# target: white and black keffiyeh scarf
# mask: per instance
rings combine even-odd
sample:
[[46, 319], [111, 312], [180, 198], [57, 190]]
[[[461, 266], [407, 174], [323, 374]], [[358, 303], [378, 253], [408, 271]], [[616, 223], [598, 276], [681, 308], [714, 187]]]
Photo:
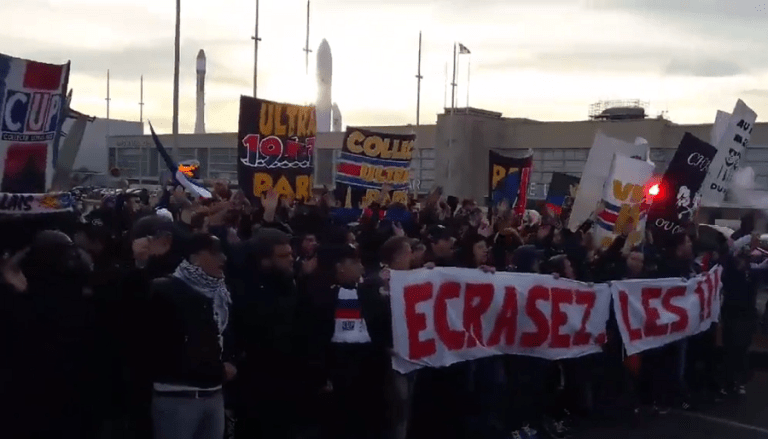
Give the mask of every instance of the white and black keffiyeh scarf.
[[173, 276], [181, 280], [194, 289], [205, 295], [207, 297], [213, 299], [214, 305], [214, 318], [218, 326], [219, 334], [222, 334], [228, 323], [229, 311], [229, 307], [231, 303], [231, 297], [229, 292], [223, 279], [214, 278], [208, 275], [200, 268], [184, 260], [178, 267], [174, 273]]

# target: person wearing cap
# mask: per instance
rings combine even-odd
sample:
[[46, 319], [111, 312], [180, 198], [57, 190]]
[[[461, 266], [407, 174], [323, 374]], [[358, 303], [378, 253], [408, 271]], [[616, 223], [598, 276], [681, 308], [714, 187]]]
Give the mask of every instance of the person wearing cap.
[[386, 298], [380, 293], [378, 283], [363, 280], [364, 268], [357, 249], [350, 244], [330, 244], [320, 248], [318, 274], [313, 280], [313, 317], [312, 332], [316, 334], [316, 358], [320, 359], [320, 370], [332, 387], [333, 412], [328, 429], [329, 437], [343, 439], [380, 437], [385, 427], [385, 380], [390, 363], [389, 348], [391, 344], [391, 323]]
[[456, 265], [455, 260], [454, 248], [456, 239], [448, 228], [442, 225], [432, 225], [428, 231], [428, 247], [426, 257], [426, 261], [442, 267], [450, 267]]
[[124, 360], [121, 355], [124, 347], [119, 341], [122, 328], [123, 317], [131, 318], [124, 314], [124, 303], [119, 288], [115, 288], [127, 272], [121, 265], [120, 249], [112, 221], [113, 217], [107, 209], [96, 209], [84, 217], [79, 229], [74, 233], [73, 240], [78, 246], [89, 254], [95, 264], [88, 283], [93, 294], [92, 299], [96, 311], [97, 323], [96, 337], [99, 365], [95, 379], [98, 383], [95, 400], [100, 402], [95, 406], [102, 431], [116, 432], [122, 429], [121, 420], [125, 412], [123, 404], [126, 394], [123, 374]]
[[192, 235], [187, 246], [186, 256], [171, 276], [153, 281], [151, 289], [150, 322], [153, 334], [151, 357], [151, 375], [153, 383], [152, 411], [154, 438], [161, 439], [222, 438], [225, 426], [223, 384], [233, 379], [237, 372], [225, 347], [225, 334], [229, 321], [231, 298], [224, 280], [225, 257], [218, 239], [206, 232]]
[[152, 396], [152, 384], [146, 350], [154, 337], [151, 327], [147, 324], [150, 300], [150, 288], [153, 281], [172, 274], [182, 261], [183, 253], [179, 240], [174, 236], [176, 230], [173, 222], [165, 218], [152, 214], [139, 219], [133, 226], [128, 237], [131, 244], [132, 257], [130, 261], [131, 265], [125, 272], [119, 287], [119, 308], [114, 318], [117, 334], [115, 343], [119, 345], [122, 380], [120, 382], [122, 386], [118, 392], [124, 420], [120, 423], [123, 430], [139, 437], [148, 437], [152, 432], [152, 423], [149, 415]]

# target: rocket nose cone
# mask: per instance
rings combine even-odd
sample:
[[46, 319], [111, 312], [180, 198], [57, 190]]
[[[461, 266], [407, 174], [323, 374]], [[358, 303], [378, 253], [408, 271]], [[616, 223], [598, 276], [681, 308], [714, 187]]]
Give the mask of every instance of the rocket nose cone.
[[206, 59], [205, 52], [201, 49], [198, 54], [197, 57], [197, 66], [196, 70], [199, 72], [205, 72], [206, 68]]
[[330, 57], [331, 53], [331, 49], [329, 44], [327, 40], [323, 39], [318, 49], [318, 57]]

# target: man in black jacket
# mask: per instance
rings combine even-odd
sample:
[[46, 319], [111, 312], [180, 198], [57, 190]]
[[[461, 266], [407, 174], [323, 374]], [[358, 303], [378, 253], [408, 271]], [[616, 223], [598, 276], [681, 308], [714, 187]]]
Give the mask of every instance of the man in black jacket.
[[312, 332], [316, 337], [312, 345], [317, 347], [323, 359], [321, 366], [325, 378], [331, 381], [333, 392], [332, 396], [334, 412], [331, 416], [327, 437], [340, 439], [381, 438], [385, 428], [385, 379], [390, 366], [389, 347], [391, 343], [391, 322], [386, 298], [379, 292], [379, 282], [361, 282], [364, 269], [357, 251], [353, 246], [345, 244], [321, 247], [319, 255], [321, 275], [314, 282], [313, 319]]
[[3, 306], [0, 312], [4, 333], [0, 335], [0, 382], [0, 393], [6, 401], [13, 402], [5, 405], [0, 416], [4, 437], [17, 439], [54, 438], [80, 438], [89, 439], [94, 437], [94, 424], [92, 416], [96, 354], [94, 349], [95, 315], [91, 301], [85, 294], [91, 263], [66, 235], [57, 231], [42, 231], [34, 240], [28, 253], [19, 262], [20, 270], [5, 268], [0, 285], [0, 298]]
[[274, 228], [261, 228], [256, 235], [237, 249], [241, 265], [233, 268], [238, 275], [233, 281], [233, 329], [237, 351], [240, 357], [238, 382], [236, 436], [260, 438], [294, 438], [300, 414], [297, 394], [302, 391], [302, 355], [300, 351], [304, 335], [301, 319], [301, 302], [293, 275], [294, 260], [290, 236]]
[[120, 380], [114, 388], [114, 413], [123, 415], [114, 420], [111, 429], [124, 437], [138, 439], [148, 437], [151, 433], [150, 407], [152, 396], [152, 384], [149, 370], [152, 359], [147, 357], [145, 349], [154, 336], [148, 324], [150, 296], [150, 288], [152, 281], [172, 274], [183, 258], [182, 243], [172, 220], [153, 214], [137, 220], [127, 237], [131, 245], [131, 257], [122, 274], [122, 278], [114, 298], [114, 312], [101, 316], [112, 321], [111, 325], [116, 345], [114, 349], [119, 369]]
[[229, 354], [225, 353], [224, 334], [229, 318], [230, 295], [224, 282], [225, 257], [218, 239], [208, 234], [194, 234], [188, 245], [188, 255], [171, 276], [156, 280], [152, 283], [150, 313], [153, 331], [152, 372], [154, 394], [152, 401], [154, 439], [221, 438], [224, 433], [224, 406], [222, 385], [235, 377], [236, 370], [233, 364], [225, 361]]

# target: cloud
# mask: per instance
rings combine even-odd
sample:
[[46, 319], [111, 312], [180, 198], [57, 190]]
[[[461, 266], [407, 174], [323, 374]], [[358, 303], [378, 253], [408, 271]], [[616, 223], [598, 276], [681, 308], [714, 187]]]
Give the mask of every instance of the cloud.
[[737, 17], [753, 19], [765, 19], [768, 15], [768, 8], [764, 0], [697, 0], [693, 1], [685, 0], [586, 0], [586, 5], [591, 8], [604, 9], [614, 8], [619, 9], [629, 9], [643, 12], [662, 13], [671, 13], [681, 15], [700, 16], [704, 15], [722, 18], [727, 17]]
[[[334, 60], [334, 99], [344, 112], [345, 123], [360, 125], [415, 122], [417, 34], [423, 29], [421, 120], [429, 120], [443, 107], [445, 62], [451, 70], [453, 41], [460, 41], [472, 50], [471, 104], [517, 116], [541, 118], [584, 118], [587, 104], [602, 98], [639, 97], [694, 107], [679, 110], [670, 107], [672, 116], [691, 110], [713, 114], [707, 92], [728, 103], [744, 89], [760, 90], [768, 74], [768, 61], [757, 55], [768, 49], [761, 34], [763, 27], [748, 25], [768, 15], [746, 0], [684, 2], [680, 0], [424, 0], [325, 0], [312, 2], [310, 46], [314, 51], [324, 37], [331, 43]], [[170, 128], [172, 93], [174, 2], [153, 0], [31, 0], [12, 2], [3, 12], [10, 16], [34, 15], [41, 26], [29, 34], [27, 22], [10, 20], [0, 32], [0, 52], [47, 62], [72, 61], [71, 87], [75, 90], [75, 107], [97, 115], [105, 113], [106, 69], [111, 69], [111, 117], [138, 118], [139, 75], [145, 76], [145, 118], [156, 118], [159, 129]], [[206, 113], [208, 130], [236, 130], [239, 95], [252, 93], [254, 0], [218, 0], [214, 3], [182, 2], [181, 109], [182, 129], [194, 123], [195, 59], [199, 48], [207, 53]], [[311, 53], [309, 74], [305, 73], [304, 59], [306, 0], [287, 0], [260, 3], [259, 96], [282, 102], [304, 103], [311, 99], [314, 80], [315, 53]], [[461, 57], [457, 95], [463, 104], [466, 91], [467, 57]]]
[[751, 90], [746, 90], [742, 92], [742, 94], [755, 97], [762, 98], [768, 98], [768, 89], [749, 89]]
[[[47, 60], [51, 62], [59, 62], [63, 59], [69, 59], [72, 63], [72, 70], [79, 73], [102, 77], [109, 68], [114, 79], [134, 79], [143, 74], [147, 76], [172, 74], [173, 70], [174, 54], [173, 42], [155, 40], [144, 44], [130, 45], [121, 49], [115, 50], [107, 48], [92, 48], [88, 47], [70, 48], [39, 46], [25, 42], [20, 42], [21, 46], [32, 47], [24, 51], [23, 57], [38, 60]], [[194, 69], [198, 51], [202, 48], [209, 49], [206, 53], [209, 71], [220, 69], [225, 72], [228, 68], [222, 60], [215, 58], [211, 59], [211, 52], [216, 53], [215, 49], [225, 48], [237, 45], [241, 41], [233, 40], [214, 40], [200, 41], [192, 39], [183, 39], [181, 46], [180, 58], [182, 69]], [[228, 76], [222, 75], [223, 79]]]
[[667, 75], [704, 77], [725, 77], [742, 75], [748, 73], [750, 70], [733, 61], [722, 59], [712, 59], [704, 58], [702, 59], [675, 59], [668, 64], [665, 71]]
[[726, 59], [715, 58], [706, 53], [699, 52], [686, 58], [677, 49], [668, 47], [646, 48], [612, 47], [577, 48], [568, 49], [531, 51], [482, 63], [477, 68], [486, 71], [501, 71], [513, 69], [532, 69], [544, 71], [555, 71], [565, 73], [579, 73], [600, 72], [604, 74], [624, 73], [633, 74], [640, 72], [644, 74], [705, 77], [728, 77], [749, 73], [750, 69], [737, 62]]

